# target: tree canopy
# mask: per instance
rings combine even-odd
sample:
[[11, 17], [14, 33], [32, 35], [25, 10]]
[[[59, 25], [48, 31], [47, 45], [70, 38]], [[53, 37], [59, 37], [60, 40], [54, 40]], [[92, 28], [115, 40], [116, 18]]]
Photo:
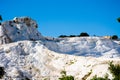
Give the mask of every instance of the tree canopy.
[[116, 19], [118, 20], [117, 21], [120, 23], [120, 17]]
[[117, 40], [118, 38], [118, 36], [117, 35], [113, 35], [112, 38], [113, 40]]
[[83, 33], [80, 33], [79, 37], [88, 37], [89, 35], [89, 34], [85, 32], [81, 32]]
[[2, 16], [0, 14], [0, 19], [2, 22]]

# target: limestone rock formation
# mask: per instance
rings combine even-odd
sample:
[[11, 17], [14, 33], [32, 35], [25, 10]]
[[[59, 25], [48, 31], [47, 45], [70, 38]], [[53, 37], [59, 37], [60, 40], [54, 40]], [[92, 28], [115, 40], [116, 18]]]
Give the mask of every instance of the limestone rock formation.
[[38, 26], [36, 22], [30, 18], [28, 17], [16, 17], [12, 20], [1, 23], [0, 28], [0, 44], [4, 44], [8, 43], [13, 42], [24, 40], [36, 40], [43, 39], [43, 36], [38, 32], [37, 28]]

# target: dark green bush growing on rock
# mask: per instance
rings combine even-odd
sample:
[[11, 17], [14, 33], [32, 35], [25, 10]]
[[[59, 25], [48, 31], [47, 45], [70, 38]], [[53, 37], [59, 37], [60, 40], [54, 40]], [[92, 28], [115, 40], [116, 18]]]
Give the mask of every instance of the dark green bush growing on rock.
[[64, 76], [60, 78], [58, 79], [60, 80], [74, 80], [74, 77], [72, 76]]
[[76, 35], [71, 35], [68, 37], [76, 37]]
[[118, 20], [116, 21], [120, 22], [120, 17], [116, 19]]
[[107, 74], [104, 78], [102, 77], [98, 77], [95, 75], [91, 80], [111, 80], [109, 79], [108, 79], [108, 75]]
[[[109, 65], [108, 69], [109, 69], [113, 77], [113, 79], [112, 80], [120, 80], [120, 64], [113, 64], [113, 62], [110, 62]], [[109, 80], [111, 79], [108, 79], [108, 75], [107, 74], [104, 78], [102, 77], [97, 77], [96, 75], [90, 80]]]
[[[2, 16], [0, 14], [0, 21], [3, 21], [2, 20]], [[1, 26], [1, 22], [0, 23]]]
[[68, 37], [67, 35], [60, 35], [59, 38], [63, 38]]
[[96, 75], [90, 80], [109, 80], [108, 77], [103, 78], [101, 77], [97, 77]]
[[113, 40], [117, 40], [118, 38], [118, 36], [117, 35], [113, 35], [112, 38]]
[[113, 62], [110, 62], [109, 65], [109, 69], [112, 74], [114, 78], [113, 80], [120, 80], [120, 64], [118, 64], [114, 65]]
[[2, 21], [2, 16], [0, 14], [0, 21]]
[[79, 37], [89, 37], [89, 34], [85, 32], [81, 32], [83, 33], [80, 33]]
[[0, 79], [2, 79], [5, 73], [4, 68], [5, 67], [0, 67]]
[[66, 75], [66, 71], [61, 71], [62, 77], [58, 79], [61, 80], [74, 80], [74, 77], [70, 75], [71, 76], [68, 76]]

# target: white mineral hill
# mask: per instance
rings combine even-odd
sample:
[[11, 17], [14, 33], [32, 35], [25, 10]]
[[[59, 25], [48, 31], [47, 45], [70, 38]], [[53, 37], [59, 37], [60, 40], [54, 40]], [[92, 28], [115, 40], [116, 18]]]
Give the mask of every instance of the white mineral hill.
[[113, 77], [108, 69], [109, 65], [107, 64], [111, 61], [113, 61], [113, 63], [120, 64], [120, 46], [118, 41], [114, 41], [107, 39], [106, 39], [99, 37], [83, 37], [63, 38], [55, 38], [57, 39], [51, 38], [46, 38], [41, 35], [37, 30], [36, 25], [37, 27], [37, 23], [35, 21], [28, 17], [19, 17], [21, 18], [16, 18], [13, 20], [5, 22], [0, 25], [0, 67], [4, 67], [6, 73], [5, 74], [2, 79], [3, 80], [58, 80], [62, 76], [61, 71], [65, 71], [67, 75], [69, 75], [74, 76], [75, 80], [89, 80], [95, 75], [103, 77], [107, 74], [110, 79], [114, 78]]
[[0, 25], [0, 44], [4, 44], [8, 43], [13, 42], [24, 40], [37, 40], [42, 39], [42, 37], [40, 33], [38, 32], [36, 28], [38, 27], [37, 23], [35, 21], [28, 17], [22, 17], [18, 18], [16, 16], [13, 20], [4, 22]]

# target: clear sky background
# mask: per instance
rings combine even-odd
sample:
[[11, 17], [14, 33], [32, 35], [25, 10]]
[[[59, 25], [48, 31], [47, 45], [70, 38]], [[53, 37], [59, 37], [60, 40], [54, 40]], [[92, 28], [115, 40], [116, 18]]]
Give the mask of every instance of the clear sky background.
[[86, 32], [92, 36], [93, 35], [103, 36], [104, 35], [118, 35], [120, 38], [120, 23], [118, 23], [116, 19], [119, 17], [120, 17], [120, 0], [0, 0], [0, 13], [2, 16], [4, 21], [12, 19], [16, 16], [20, 17], [21, 16], [29, 16], [35, 20], [36, 20], [39, 25], [39, 31], [43, 34], [41, 35], [47, 36], [56, 37], [62, 34], [69, 35], [73, 34], [77, 35], [81, 33], [82, 32]]

